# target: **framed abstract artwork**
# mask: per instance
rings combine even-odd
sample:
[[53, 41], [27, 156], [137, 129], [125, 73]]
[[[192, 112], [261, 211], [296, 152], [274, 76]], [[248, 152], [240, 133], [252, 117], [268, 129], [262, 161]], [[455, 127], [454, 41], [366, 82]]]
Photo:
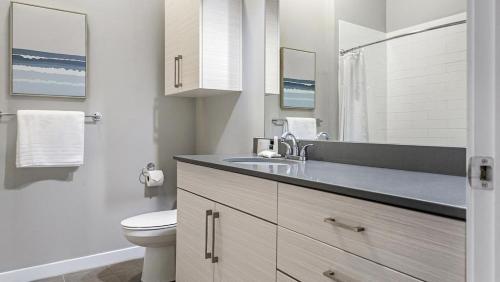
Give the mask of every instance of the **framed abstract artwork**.
[[11, 95], [30, 95], [54, 97], [62, 97], [85, 98], [87, 90], [87, 23], [86, 14], [20, 3], [11, 2], [11, 33], [10, 37], [11, 63]]
[[281, 50], [281, 108], [306, 109], [315, 109], [316, 77], [316, 54], [312, 52], [283, 47]]

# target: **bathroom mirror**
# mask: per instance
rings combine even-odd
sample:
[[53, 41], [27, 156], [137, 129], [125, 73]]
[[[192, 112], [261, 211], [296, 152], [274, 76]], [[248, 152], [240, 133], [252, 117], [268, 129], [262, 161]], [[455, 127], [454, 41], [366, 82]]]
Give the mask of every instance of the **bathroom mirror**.
[[[286, 130], [293, 131], [288, 125], [286, 118], [299, 117], [316, 119], [316, 133], [327, 132], [331, 141], [462, 147], [466, 146], [467, 40], [466, 11], [466, 0], [266, 0], [266, 58], [265, 137], [279, 136]], [[314, 106], [305, 107], [301, 103], [311, 104], [310, 96], [296, 96], [287, 103], [287, 94], [301, 88], [293, 88], [289, 93], [283, 83], [289, 72], [305, 72], [308, 64], [287, 64], [288, 60], [282, 50], [299, 50], [306, 51], [315, 56], [314, 76], [303, 76], [314, 80]]]

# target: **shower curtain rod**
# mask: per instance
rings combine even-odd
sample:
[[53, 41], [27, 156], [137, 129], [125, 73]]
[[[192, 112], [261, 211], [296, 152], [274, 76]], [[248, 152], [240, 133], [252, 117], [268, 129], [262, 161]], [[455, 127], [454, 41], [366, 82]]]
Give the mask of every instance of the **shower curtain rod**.
[[440, 25], [424, 29], [411, 32], [399, 35], [394, 36], [381, 40], [366, 44], [358, 46], [345, 50], [340, 49], [340, 55], [342, 56], [348, 53], [362, 48], [381, 43], [395, 39], [417, 34], [425, 32], [439, 29], [467, 23], [466, 22], [466, 20], [460, 20], [462, 21], [458, 21]]

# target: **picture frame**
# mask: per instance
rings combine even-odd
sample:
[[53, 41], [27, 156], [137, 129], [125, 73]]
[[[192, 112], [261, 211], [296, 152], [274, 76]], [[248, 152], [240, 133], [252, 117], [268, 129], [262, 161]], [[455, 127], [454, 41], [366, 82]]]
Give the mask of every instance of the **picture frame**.
[[314, 52], [291, 48], [283, 47], [280, 50], [280, 84], [281, 108], [286, 109], [291, 109], [314, 110], [316, 101], [316, 53]]
[[86, 99], [88, 90], [88, 40], [87, 15], [83, 13], [23, 3], [17, 2], [11, 2], [10, 11], [10, 44], [9, 48], [10, 94], [16, 96], [60, 97]]

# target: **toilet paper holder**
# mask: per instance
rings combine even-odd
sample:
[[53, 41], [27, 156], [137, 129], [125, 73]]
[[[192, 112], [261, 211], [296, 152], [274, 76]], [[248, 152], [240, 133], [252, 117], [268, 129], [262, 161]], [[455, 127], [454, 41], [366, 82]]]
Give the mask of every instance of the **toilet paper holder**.
[[146, 167], [142, 168], [139, 177], [139, 182], [142, 184], [146, 184], [146, 180], [147, 174], [148, 171], [152, 171], [156, 169], [156, 167], [155, 163], [151, 162], [147, 164]]

